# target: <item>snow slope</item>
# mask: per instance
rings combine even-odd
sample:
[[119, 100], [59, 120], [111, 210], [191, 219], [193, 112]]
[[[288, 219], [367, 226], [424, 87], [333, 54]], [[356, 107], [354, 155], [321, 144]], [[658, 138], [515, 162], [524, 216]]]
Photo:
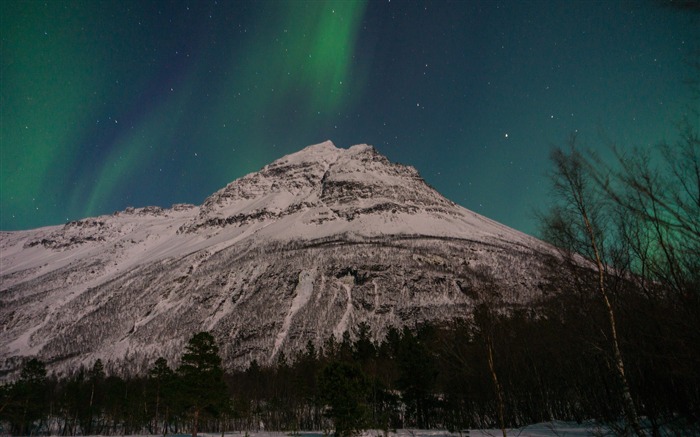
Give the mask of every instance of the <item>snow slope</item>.
[[431, 319], [445, 320], [468, 315], [486, 279], [501, 284], [500, 298], [505, 306], [537, 301], [544, 283], [542, 264], [554, 251], [540, 241], [456, 205], [427, 185], [414, 168], [392, 163], [367, 144], [341, 149], [326, 141], [284, 157], [227, 185], [206, 199], [201, 206], [175, 205], [171, 208], [145, 207], [30, 231], [0, 232], [0, 371], [12, 372], [23, 355], [39, 355], [60, 372], [102, 358], [114, 371], [138, 372], [160, 355], [176, 360], [186, 339], [198, 330], [212, 330], [220, 340], [228, 363], [240, 367], [255, 358], [265, 363], [282, 351], [293, 353], [310, 340], [319, 344], [330, 335], [339, 335], [362, 321], [369, 323], [378, 338], [390, 324], [401, 326]]

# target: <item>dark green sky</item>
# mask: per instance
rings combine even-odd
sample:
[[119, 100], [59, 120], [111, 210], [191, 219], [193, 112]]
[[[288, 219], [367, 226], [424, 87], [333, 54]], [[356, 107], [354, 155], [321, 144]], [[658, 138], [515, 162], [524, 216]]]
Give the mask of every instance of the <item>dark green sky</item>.
[[700, 14], [662, 8], [654, 1], [462, 1], [458, 2], [148, 1], [9, 1], [2, 2], [1, 25], [0, 230], [27, 229], [110, 212], [132, 206], [198, 203], [225, 184], [284, 155], [330, 138], [339, 148], [367, 142], [394, 161], [415, 166], [432, 186], [463, 206], [533, 235], [538, 230], [532, 211], [547, 204], [548, 151], [576, 130], [585, 145], [603, 150], [610, 141], [626, 148], [674, 139], [676, 124], [692, 104], [685, 82], [693, 73], [684, 63], [700, 46]]

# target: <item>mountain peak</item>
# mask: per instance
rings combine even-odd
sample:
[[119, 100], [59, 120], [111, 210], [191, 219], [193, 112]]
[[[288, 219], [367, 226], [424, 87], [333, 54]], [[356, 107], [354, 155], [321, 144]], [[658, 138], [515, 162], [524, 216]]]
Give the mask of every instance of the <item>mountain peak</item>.
[[336, 147], [332, 141], [328, 140], [321, 143], [308, 146], [298, 151], [278, 159], [265, 167], [304, 162], [324, 162], [333, 161], [345, 150]]
[[[329, 140], [285, 156], [255, 172], [236, 180], [206, 199], [197, 218], [183, 228], [182, 232], [193, 232], [202, 228], [217, 228], [267, 222], [293, 216], [291, 229], [297, 229], [302, 235], [285, 234], [285, 239], [306, 238], [308, 232], [325, 234], [340, 232], [374, 233], [388, 231], [387, 223], [392, 222], [391, 227], [397, 230], [396, 224], [405, 221], [406, 216], [422, 213], [455, 215], [455, 204], [446, 199], [426, 184], [413, 167], [392, 163], [372, 146], [365, 144], [355, 145], [347, 149], [338, 148]], [[299, 223], [314, 223], [308, 231], [298, 230]], [[416, 232], [413, 224], [403, 231]]]
[[446, 237], [499, 238], [505, 234], [518, 239], [527, 238], [522, 234], [465, 209], [445, 198], [427, 184], [413, 167], [391, 162], [371, 145], [359, 144], [345, 149], [336, 147], [331, 141], [324, 141], [280, 158], [257, 171], [232, 182], [206, 199], [197, 216], [180, 228], [181, 233], [218, 233], [225, 229], [245, 235], [253, 231], [257, 236], [288, 241], [322, 237], [342, 233], [359, 235], [414, 234]]
[[290, 165], [299, 164], [303, 162], [310, 163], [324, 163], [329, 164], [336, 161], [342, 156], [348, 157], [365, 153], [378, 154], [373, 146], [365, 144], [360, 144], [354, 145], [346, 149], [337, 147], [332, 141], [326, 140], [324, 142], [308, 146], [298, 151], [282, 157], [274, 161], [263, 169], [271, 167], [278, 167], [282, 165]]

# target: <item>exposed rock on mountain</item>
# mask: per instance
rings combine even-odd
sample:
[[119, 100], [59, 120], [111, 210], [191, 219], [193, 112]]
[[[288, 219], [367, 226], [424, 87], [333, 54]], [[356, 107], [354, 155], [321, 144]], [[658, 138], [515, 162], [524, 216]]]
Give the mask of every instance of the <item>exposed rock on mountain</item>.
[[67, 372], [101, 358], [113, 372], [142, 372], [161, 354], [174, 363], [187, 339], [196, 331], [211, 330], [219, 341], [226, 366], [239, 368], [254, 359], [266, 364], [282, 352], [290, 356], [310, 340], [318, 346], [331, 335], [339, 335], [361, 322], [367, 322], [379, 338], [389, 326], [413, 325], [426, 320], [444, 320], [468, 316], [474, 305], [487, 293], [504, 306], [537, 304], [548, 287], [543, 265], [554, 251], [539, 241], [454, 204], [426, 184], [414, 168], [392, 163], [370, 146], [359, 145], [343, 150], [326, 141], [279, 159], [260, 170], [235, 181], [206, 199], [201, 206], [176, 205], [169, 209], [146, 207], [36, 230], [0, 233], [0, 364], [4, 373], [14, 371], [23, 356], [37, 355], [58, 372]]

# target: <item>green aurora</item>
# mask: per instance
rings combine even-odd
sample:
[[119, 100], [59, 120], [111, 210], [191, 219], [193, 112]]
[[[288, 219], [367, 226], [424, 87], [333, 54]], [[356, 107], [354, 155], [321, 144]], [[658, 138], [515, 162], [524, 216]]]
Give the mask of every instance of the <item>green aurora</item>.
[[537, 229], [530, 211], [546, 200], [547, 150], [577, 129], [589, 146], [601, 143], [600, 138], [633, 145], [672, 139], [676, 122], [693, 104], [683, 83], [689, 73], [683, 61], [700, 42], [696, 17], [646, 4], [633, 6], [620, 3], [534, 1], [526, 4], [513, 1], [434, 2], [296, 1], [230, 2], [59, 0], [46, 2], [13, 0], [2, 3], [0, 163], [0, 230], [29, 229], [112, 212], [130, 206], [201, 203], [205, 197], [234, 179], [305, 146], [330, 139], [343, 148], [361, 142], [373, 144], [390, 159], [415, 166], [430, 184], [461, 205], [531, 234]]

